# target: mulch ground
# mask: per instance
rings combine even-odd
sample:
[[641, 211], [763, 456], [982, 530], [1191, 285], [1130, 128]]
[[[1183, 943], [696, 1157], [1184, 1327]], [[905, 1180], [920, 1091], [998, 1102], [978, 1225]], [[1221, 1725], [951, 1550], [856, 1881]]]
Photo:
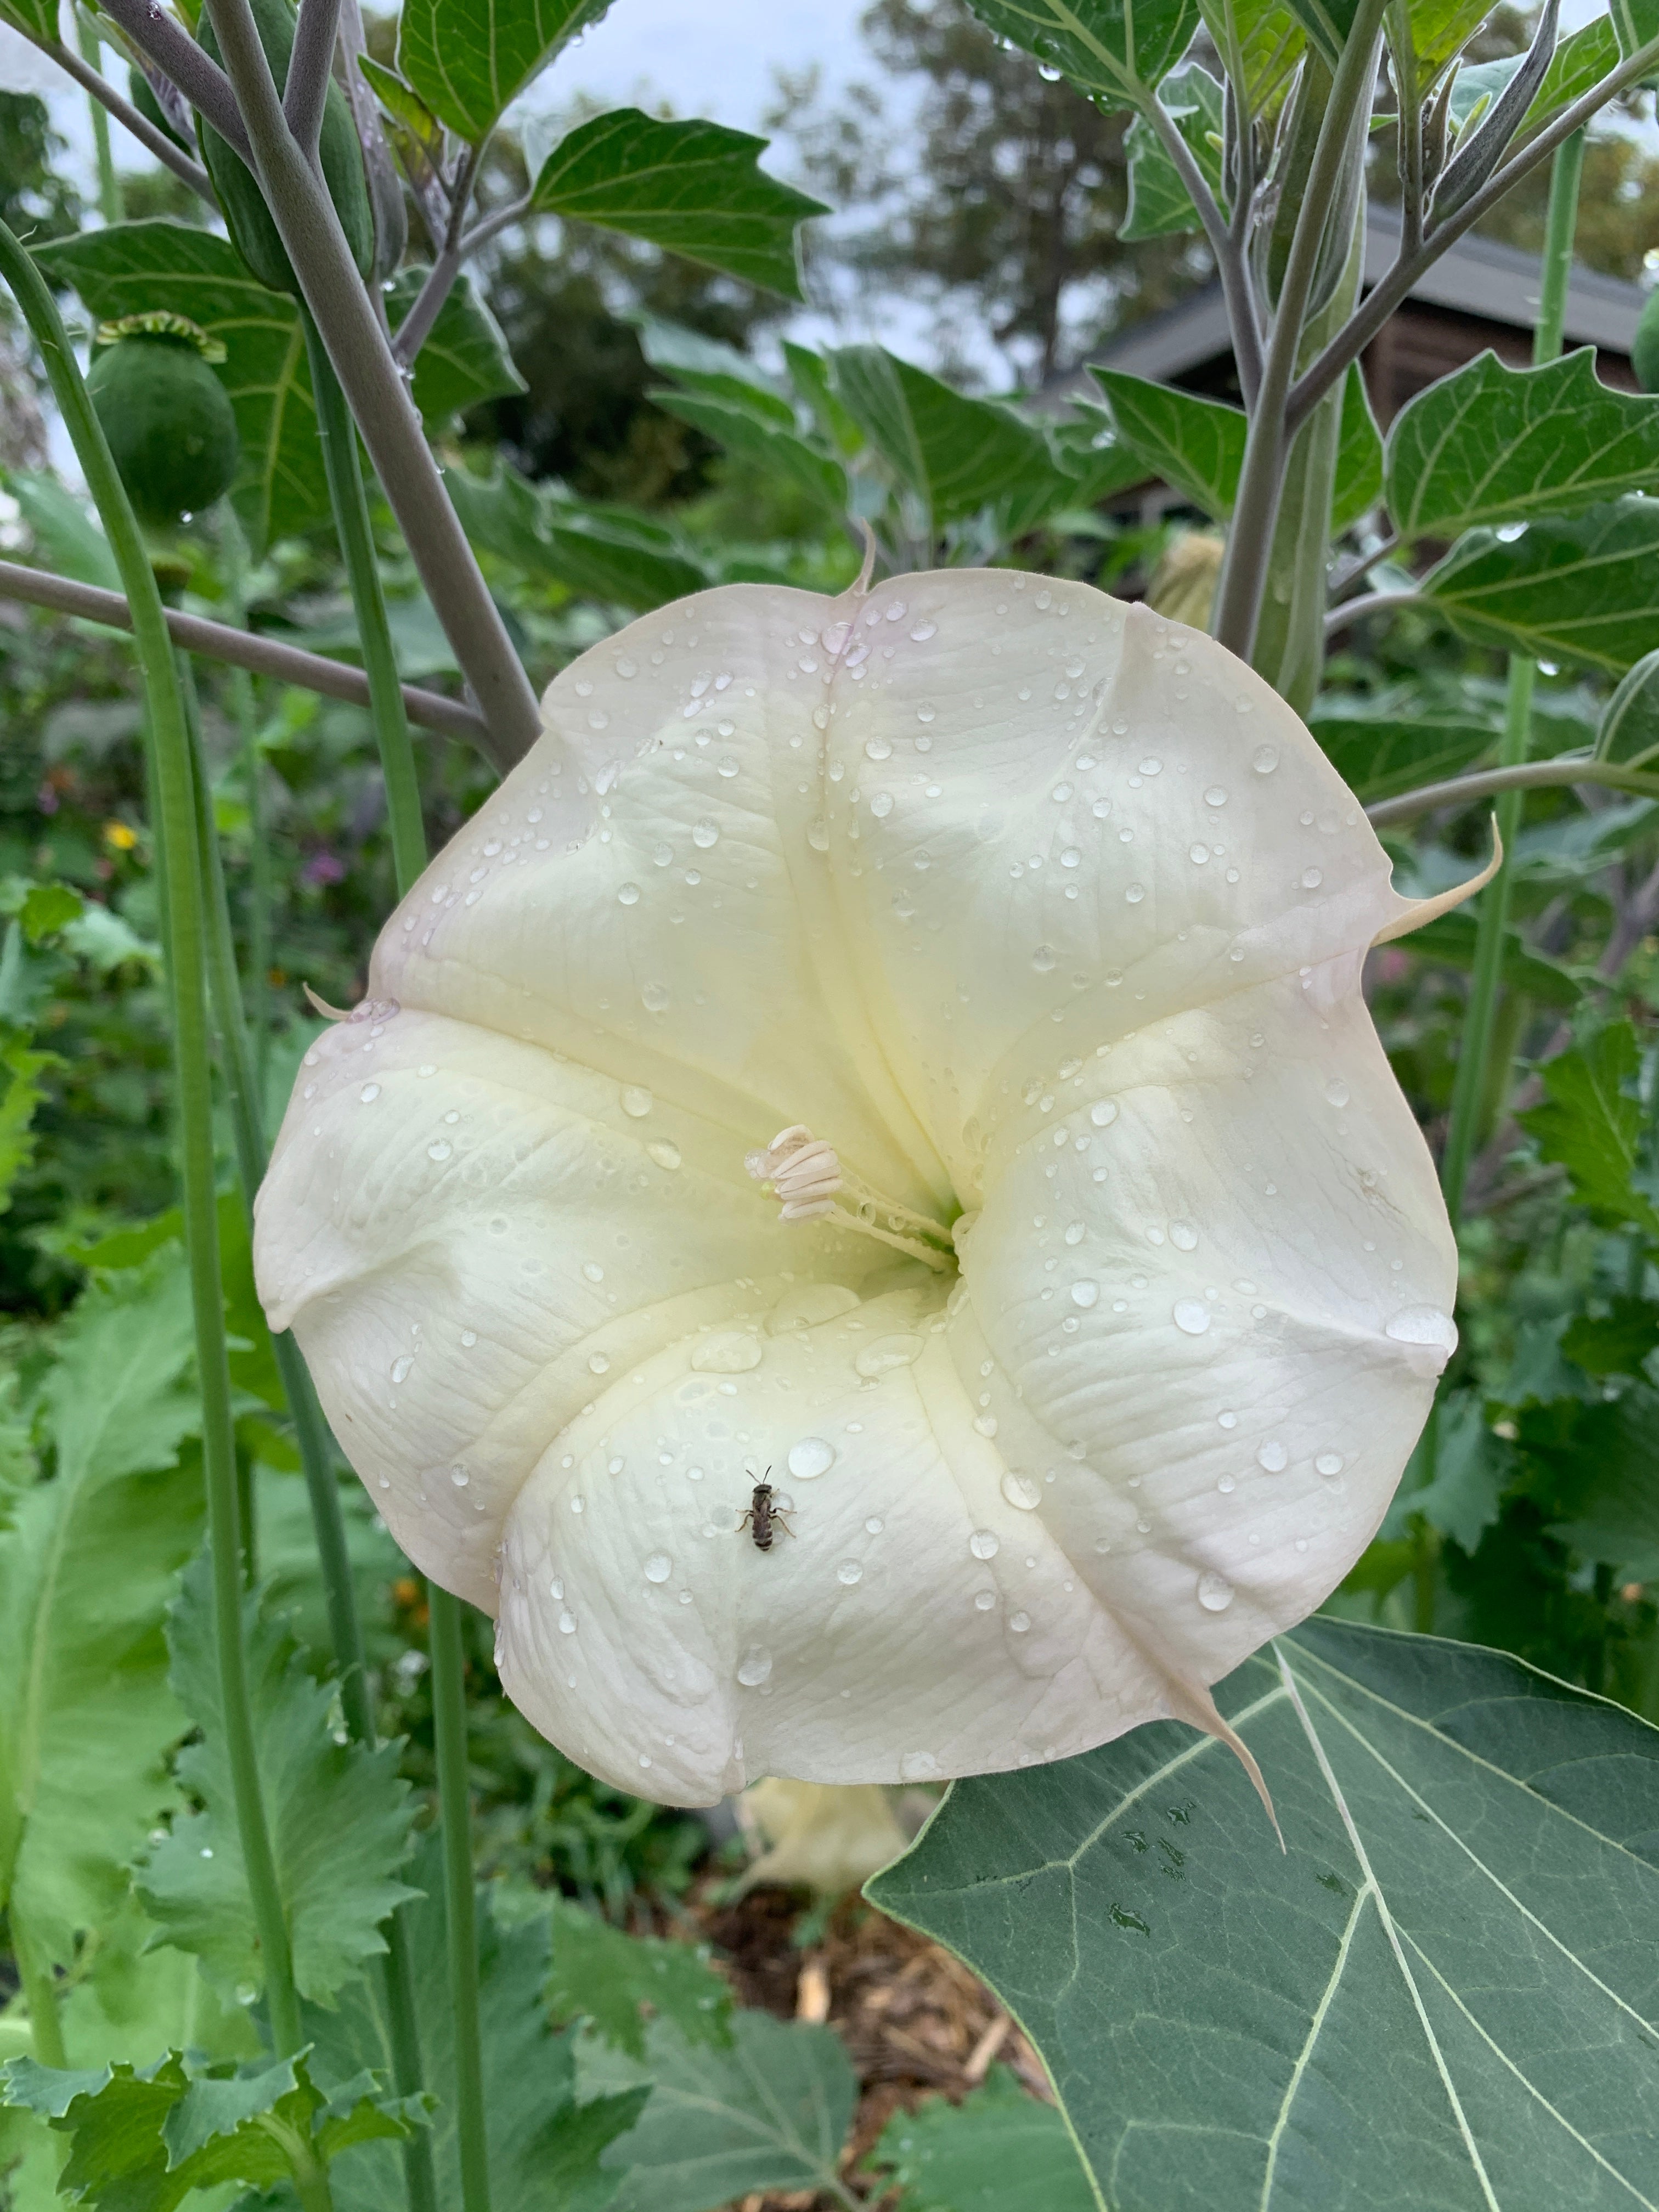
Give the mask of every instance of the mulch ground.
[[[854, 1899], [839, 1907], [817, 1942], [800, 1948], [791, 1940], [803, 1906], [798, 1893], [762, 1887], [732, 1905], [690, 1899], [691, 1911], [741, 2004], [764, 2008], [781, 2017], [831, 2022], [838, 2030], [861, 2082], [856, 2122], [841, 2165], [848, 2188], [879, 2204], [883, 2192], [856, 2170], [895, 2112], [941, 2094], [957, 2102], [983, 2081], [993, 2063], [1011, 2067], [1035, 2095], [1050, 2096], [1046, 2077], [1030, 2046], [988, 1989], [954, 1956]], [[835, 2212], [832, 2198], [810, 2192], [755, 2194], [741, 2200], [741, 2212]]]

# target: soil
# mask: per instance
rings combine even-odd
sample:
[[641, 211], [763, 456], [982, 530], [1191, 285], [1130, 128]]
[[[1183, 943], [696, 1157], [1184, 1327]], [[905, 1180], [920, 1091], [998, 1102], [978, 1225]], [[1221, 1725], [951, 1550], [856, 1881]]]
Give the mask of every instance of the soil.
[[[994, 2063], [1012, 2068], [1033, 2095], [1051, 2099], [1048, 2080], [1031, 2047], [990, 1991], [955, 1956], [854, 1898], [838, 1906], [817, 1941], [798, 1947], [793, 1936], [805, 1914], [800, 1893], [759, 1887], [734, 1904], [718, 1903], [724, 1884], [690, 1900], [691, 1913], [740, 2002], [787, 2018], [830, 2021], [839, 2032], [860, 2081], [856, 2120], [841, 2164], [846, 2185], [875, 2209], [888, 2195], [859, 2168], [893, 2114], [940, 2094], [957, 2102], [983, 2081]], [[845, 2212], [830, 2197], [810, 2192], [753, 2194], [738, 2201], [738, 2212]]]

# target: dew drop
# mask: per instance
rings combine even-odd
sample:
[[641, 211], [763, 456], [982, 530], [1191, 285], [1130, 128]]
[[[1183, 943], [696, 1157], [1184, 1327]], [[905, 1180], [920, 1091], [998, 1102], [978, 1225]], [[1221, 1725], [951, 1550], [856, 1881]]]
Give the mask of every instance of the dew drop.
[[459, 1465], [452, 1468], [450, 1478], [453, 1486], [458, 1488], [465, 1488], [469, 1486], [470, 1478], [465, 1469]]
[[1218, 1478], [1217, 1485], [1218, 1491], [1224, 1495], [1231, 1495], [1237, 1488], [1236, 1480], [1230, 1473]]
[[787, 1463], [790, 1475], [799, 1480], [810, 1480], [823, 1476], [834, 1463], [836, 1454], [834, 1448], [823, 1439], [815, 1437], [802, 1438], [791, 1447], [787, 1456]]
[[653, 1095], [647, 1087], [638, 1085], [624, 1085], [621, 1092], [620, 1100], [623, 1111], [632, 1118], [643, 1118], [651, 1113], [654, 1103]]
[[665, 1553], [658, 1552], [647, 1556], [643, 1564], [644, 1577], [648, 1583], [659, 1585], [667, 1582], [672, 1571], [672, 1560]]
[[1036, 947], [1032, 956], [1031, 965], [1038, 973], [1049, 973], [1055, 967], [1057, 957], [1053, 948], [1045, 943]]
[[1328, 1479], [1335, 1477], [1342, 1473], [1345, 1464], [1344, 1457], [1333, 1450], [1318, 1454], [1315, 1462], [1316, 1468], [1319, 1474]]
[[1228, 794], [1224, 788], [1218, 786], [1212, 786], [1203, 794], [1205, 805], [1212, 808], [1219, 808], [1226, 804]]
[[1170, 1222], [1169, 1232], [1170, 1241], [1176, 1248], [1183, 1251], [1191, 1251], [1194, 1249], [1199, 1240], [1196, 1230], [1191, 1224], [1183, 1219]]
[[588, 1281], [597, 1284], [604, 1280], [604, 1270], [596, 1261], [590, 1261], [583, 1264], [581, 1272]]
[[1195, 842], [1189, 848], [1189, 859], [1195, 866], [1206, 864], [1211, 856], [1209, 847], [1200, 842]]
[[370, 1083], [363, 1086], [360, 1092], [361, 1102], [366, 1103], [373, 1103], [380, 1094], [380, 1086], [377, 1084]]
[[1256, 749], [1252, 757], [1252, 767], [1256, 773], [1265, 775], [1275, 771], [1279, 760], [1279, 756], [1276, 749], [1271, 745], [1264, 744]]
[[900, 1759], [900, 1778], [906, 1783], [923, 1782], [937, 1778], [940, 1772], [939, 1762], [933, 1754], [925, 1752], [904, 1753]]
[[1405, 1309], [1396, 1313], [1385, 1324], [1385, 1334], [1393, 1340], [1409, 1345], [1443, 1348], [1449, 1355], [1457, 1347], [1457, 1331], [1450, 1316], [1437, 1308], [1420, 1306]]
[[1322, 873], [1318, 868], [1310, 866], [1303, 872], [1300, 880], [1302, 888], [1311, 890], [1319, 888], [1322, 882]]
[[1064, 1240], [1066, 1245], [1074, 1247], [1083, 1242], [1086, 1233], [1086, 1226], [1082, 1221], [1075, 1221], [1068, 1224], [1064, 1233]]
[[1085, 1310], [1096, 1305], [1099, 1297], [1099, 1285], [1095, 1280], [1085, 1279], [1072, 1285], [1071, 1294], [1073, 1304]]
[[761, 1364], [763, 1349], [757, 1336], [744, 1331], [722, 1333], [701, 1341], [693, 1348], [690, 1364], [694, 1371], [731, 1375], [750, 1371]]
[[557, 1626], [560, 1632], [568, 1635], [575, 1633], [577, 1630], [577, 1622], [573, 1613], [568, 1609], [562, 1609], [557, 1618]]
[[1276, 1473], [1283, 1471], [1288, 1463], [1288, 1454], [1284, 1443], [1277, 1440], [1268, 1440], [1259, 1448], [1256, 1454], [1258, 1462], [1267, 1472]]
[[1067, 869], [1074, 869], [1080, 866], [1083, 857], [1079, 849], [1075, 848], [1066, 848], [1060, 855], [1061, 866]]
[[452, 1156], [453, 1146], [446, 1141], [441, 1139], [434, 1142], [427, 1147], [428, 1157], [434, 1161], [441, 1163]]
[[1090, 1118], [1093, 1125], [1097, 1127], [1109, 1127], [1118, 1118], [1119, 1109], [1115, 1103], [1109, 1100], [1097, 1102], [1091, 1107]]
[[659, 843], [653, 849], [652, 856], [653, 864], [661, 869], [672, 865], [673, 855], [672, 848], [667, 843]]
[[692, 834], [694, 844], [702, 849], [709, 849], [718, 842], [720, 833], [718, 826], [713, 820], [705, 817], [698, 820], [694, 825]]
[[618, 902], [625, 906], [632, 906], [639, 902], [641, 896], [640, 885], [632, 882], [627, 882], [620, 886], [617, 895]]
[[986, 1528], [974, 1531], [969, 1540], [969, 1548], [975, 1558], [981, 1560], [988, 1560], [997, 1555], [1000, 1548], [1000, 1541], [995, 1533]]
[[975, 1594], [974, 1600], [975, 1608], [981, 1611], [989, 1611], [994, 1607], [996, 1601], [995, 1594], [993, 1590], [981, 1589]]
[[867, 1518], [864, 1524], [866, 1533], [873, 1535], [882, 1534], [886, 1525], [882, 1518], [873, 1516]]
[[884, 736], [875, 736], [866, 741], [864, 749], [866, 757], [873, 761], [884, 761], [891, 757], [892, 748], [890, 741]]
[[857, 1373], [866, 1379], [876, 1379], [895, 1370], [909, 1365], [919, 1358], [924, 1347], [921, 1337], [904, 1333], [882, 1337], [857, 1352], [853, 1364]]
[[1000, 1486], [1002, 1496], [1008, 1504], [1021, 1511], [1034, 1511], [1041, 1503], [1041, 1486], [1030, 1478], [1011, 1469], [1004, 1474]]
[[1324, 1095], [1328, 1102], [1334, 1107], [1340, 1109], [1345, 1108], [1350, 1103], [1352, 1093], [1346, 1083], [1340, 1079], [1332, 1079], [1324, 1085]]
[[1184, 1333], [1195, 1337], [1207, 1332], [1211, 1318], [1208, 1308], [1201, 1300], [1184, 1299], [1176, 1303], [1172, 1316], [1176, 1326]]
[[878, 818], [884, 818], [892, 812], [894, 803], [892, 793], [883, 789], [872, 794], [869, 802], [871, 813]]
[[1141, 902], [1146, 896], [1146, 887], [1139, 882], [1133, 882], [1127, 886], [1125, 892], [1125, 897], [1127, 903], [1134, 904]]
[[414, 1363], [411, 1356], [403, 1355], [394, 1363], [391, 1370], [391, 1380], [395, 1384], [401, 1384], [411, 1371]]
[[681, 1164], [681, 1153], [678, 1146], [671, 1140], [660, 1140], [649, 1143], [647, 1147], [647, 1156], [659, 1166], [668, 1170], [678, 1170]]
[[747, 1648], [736, 1669], [737, 1680], [744, 1686], [757, 1687], [768, 1681], [773, 1670], [773, 1658], [769, 1650], [763, 1645], [754, 1644]]
[[1224, 1611], [1231, 1603], [1235, 1594], [1232, 1585], [1220, 1574], [1211, 1571], [1200, 1578], [1197, 1593], [1200, 1603], [1206, 1610], [1215, 1613]]
[[977, 1433], [988, 1438], [995, 1436], [998, 1431], [998, 1423], [995, 1416], [988, 1413], [982, 1413], [975, 1418], [972, 1425]]
[[1012, 1632], [1018, 1634], [1023, 1634], [1030, 1631], [1031, 1624], [1029, 1613], [1021, 1609], [1010, 1617], [1008, 1626]]
[[611, 1364], [609, 1357], [602, 1352], [596, 1352], [589, 1355], [586, 1364], [590, 1371], [598, 1376], [609, 1372]]
[[937, 633], [937, 624], [928, 620], [920, 620], [912, 628], [908, 634], [913, 642], [924, 642], [932, 638]]
[[859, 1562], [848, 1559], [841, 1562], [836, 1570], [837, 1581], [843, 1586], [851, 1587], [858, 1583], [862, 1578], [863, 1568]]

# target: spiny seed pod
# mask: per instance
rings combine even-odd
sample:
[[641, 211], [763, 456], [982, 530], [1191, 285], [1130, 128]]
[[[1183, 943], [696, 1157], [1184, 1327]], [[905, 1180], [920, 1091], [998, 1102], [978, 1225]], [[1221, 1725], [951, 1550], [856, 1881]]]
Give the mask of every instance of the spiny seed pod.
[[102, 325], [96, 336], [101, 349], [87, 378], [88, 390], [125, 487], [141, 523], [168, 532], [185, 515], [210, 508], [229, 489], [240, 461], [240, 441], [233, 406], [210, 363], [225, 359], [225, 347], [185, 317], [160, 311]]
[[[198, 125], [202, 159], [214, 185], [233, 242], [255, 277], [270, 289], [297, 296], [300, 289], [290, 261], [256, 178], [228, 142], [204, 122]], [[329, 82], [319, 148], [322, 172], [360, 275], [369, 276], [374, 243], [373, 216], [360, 147], [346, 100], [337, 82]], [[295, 30], [295, 14], [286, 0], [251, 0], [254, 22], [276, 85], [284, 85]], [[215, 61], [221, 59], [217, 41], [204, 14], [199, 33], [200, 44]]]

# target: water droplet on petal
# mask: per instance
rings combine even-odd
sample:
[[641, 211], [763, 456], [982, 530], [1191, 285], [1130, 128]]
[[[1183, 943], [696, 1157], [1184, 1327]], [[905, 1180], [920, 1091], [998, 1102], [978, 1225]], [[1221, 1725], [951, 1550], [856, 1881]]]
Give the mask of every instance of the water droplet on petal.
[[1224, 1474], [1218, 1479], [1217, 1490], [1223, 1494], [1230, 1495], [1237, 1489], [1236, 1479], [1231, 1474]]
[[1256, 1454], [1258, 1462], [1267, 1472], [1274, 1473], [1282, 1472], [1288, 1463], [1288, 1454], [1284, 1443], [1277, 1440], [1268, 1440], [1259, 1448]]
[[1436, 1307], [1422, 1306], [1405, 1309], [1396, 1313], [1385, 1323], [1385, 1334], [1393, 1340], [1409, 1345], [1441, 1348], [1449, 1355], [1455, 1350], [1458, 1340], [1457, 1331], [1450, 1316]]
[[1300, 880], [1302, 887], [1306, 890], [1315, 890], [1321, 886], [1322, 880], [1322, 872], [1316, 867], [1309, 867], [1303, 872]]
[[1200, 1578], [1197, 1593], [1200, 1603], [1206, 1610], [1216, 1613], [1224, 1611], [1231, 1603], [1235, 1594], [1232, 1585], [1220, 1574], [1210, 1571]]
[[591, 1372], [598, 1376], [610, 1371], [611, 1361], [607, 1355], [600, 1352], [596, 1352], [588, 1356], [587, 1365]]
[[769, 1650], [763, 1645], [754, 1644], [747, 1648], [736, 1669], [737, 1680], [744, 1686], [757, 1687], [766, 1682], [773, 1671], [773, 1658]]
[[617, 894], [618, 902], [625, 906], [632, 906], [639, 902], [641, 892], [639, 885], [632, 882], [627, 882], [620, 886]]
[[637, 1085], [625, 1085], [621, 1091], [621, 1103], [623, 1111], [632, 1118], [643, 1118], [652, 1112], [654, 1102], [653, 1094], [647, 1087]]
[[818, 1437], [807, 1437], [800, 1440], [790, 1448], [786, 1460], [790, 1475], [799, 1480], [810, 1480], [822, 1476], [833, 1465], [836, 1456], [835, 1449], [829, 1443]]
[[391, 1370], [391, 1380], [395, 1384], [400, 1384], [406, 1379], [412, 1369], [414, 1363], [411, 1356], [403, 1355], [392, 1365]]
[[1265, 744], [1257, 748], [1252, 757], [1252, 766], [1256, 773], [1266, 775], [1275, 770], [1279, 759], [1276, 748]]
[[1097, 1281], [1085, 1279], [1073, 1284], [1071, 1291], [1072, 1301], [1079, 1307], [1085, 1310], [1091, 1309], [1097, 1302], [1099, 1296], [1099, 1286]]
[[1052, 947], [1045, 943], [1036, 947], [1032, 956], [1031, 964], [1038, 973], [1049, 973], [1056, 964], [1056, 956]]
[[678, 1146], [670, 1139], [651, 1142], [647, 1147], [647, 1156], [659, 1166], [668, 1170], [677, 1170], [681, 1164], [681, 1153]]
[[1132, 904], [1140, 903], [1146, 897], [1146, 887], [1138, 881], [1131, 884], [1126, 888], [1125, 896], [1126, 902]]
[[1206, 789], [1203, 796], [1205, 804], [1212, 808], [1219, 808], [1226, 804], [1228, 794], [1224, 788], [1218, 786], [1213, 786]]
[[712, 820], [705, 817], [699, 820], [694, 824], [692, 834], [694, 843], [702, 849], [708, 849], [717, 842], [720, 834], [718, 825]]
[[975, 1608], [983, 1612], [992, 1609], [996, 1602], [996, 1594], [991, 1589], [980, 1589], [975, 1594], [974, 1601]]
[[1318, 1454], [1315, 1462], [1316, 1470], [1321, 1475], [1328, 1479], [1335, 1477], [1342, 1473], [1345, 1463], [1343, 1456], [1333, 1450]]
[[996, 1556], [1000, 1548], [1000, 1540], [994, 1531], [981, 1529], [974, 1532], [969, 1540], [969, 1548], [975, 1558], [982, 1560], [988, 1560]]
[[658, 1552], [647, 1556], [643, 1564], [643, 1573], [647, 1581], [653, 1584], [660, 1585], [668, 1580], [672, 1571], [672, 1560], [667, 1553]]
[[856, 1372], [865, 1379], [875, 1379], [892, 1370], [915, 1363], [925, 1347], [921, 1337], [906, 1333], [882, 1337], [857, 1353], [853, 1363]]
[[641, 1002], [648, 1012], [659, 1013], [665, 1012], [671, 1003], [671, 994], [667, 986], [659, 981], [647, 981], [641, 988]]
[[1115, 1101], [1097, 1101], [1090, 1109], [1090, 1120], [1096, 1127], [1104, 1127], [1111, 1125], [1118, 1118], [1119, 1109]]
[[1172, 1316], [1176, 1326], [1184, 1333], [1194, 1336], [1201, 1335], [1209, 1328], [1211, 1318], [1209, 1310], [1201, 1300], [1184, 1299], [1176, 1303]]
[[451, 1157], [453, 1149], [448, 1142], [440, 1139], [427, 1146], [428, 1157], [434, 1162], [441, 1163]]
[[938, 1778], [940, 1771], [939, 1759], [933, 1754], [925, 1751], [902, 1754], [900, 1762], [901, 1780], [908, 1783], [923, 1782]]
[[1170, 1242], [1179, 1249], [1188, 1252], [1194, 1249], [1199, 1240], [1196, 1230], [1191, 1224], [1183, 1220], [1171, 1221], [1169, 1231]]
[[1340, 1079], [1332, 1079], [1324, 1085], [1324, 1097], [1332, 1106], [1340, 1109], [1346, 1107], [1350, 1103], [1351, 1093], [1348, 1085]]
[[1031, 1624], [1029, 1613], [1021, 1609], [1010, 1617], [1008, 1626], [1011, 1631], [1018, 1634], [1023, 1634], [1030, 1631]]
[[1041, 1503], [1041, 1486], [1030, 1478], [1013, 1470], [1004, 1473], [1000, 1485], [1001, 1494], [1009, 1504], [1022, 1511], [1034, 1511]]
[[361, 1102], [366, 1103], [373, 1103], [380, 1094], [380, 1086], [377, 1084], [370, 1083], [363, 1086], [360, 1092]]
[[862, 1579], [863, 1569], [859, 1562], [848, 1559], [841, 1562], [836, 1570], [837, 1581], [845, 1587], [851, 1587], [857, 1584]]
[[573, 1613], [568, 1608], [561, 1611], [557, 1618], [557, 1626], [560, 1632], [567, 1635], [575, 1633], [577, 1630], [577, 1622]]
[[750, 1371], [760, 1364], [764, 1352], [758, 1337], [745, 1331], [721, 1333], [699, 1342], [691, 1352], [690, 1364], [694, 1370], [705, 1373], [733, 1374]]

